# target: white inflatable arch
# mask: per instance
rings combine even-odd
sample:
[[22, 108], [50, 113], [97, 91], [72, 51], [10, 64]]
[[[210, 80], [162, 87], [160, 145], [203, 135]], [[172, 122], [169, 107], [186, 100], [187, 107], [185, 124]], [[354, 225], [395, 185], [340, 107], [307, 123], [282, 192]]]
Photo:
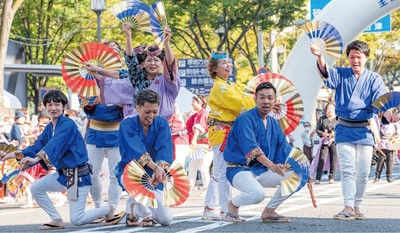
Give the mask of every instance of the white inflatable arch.
[[[340, 33], [342, 37], [345, 48], [348, 43], [357, 38], [366, 28], [379, 19], [387, 14], [400, 8], [400, 0], [333, 0], [321, 10], [315, 20], [324, 21], [334, 26]], [[311, 54], [309, 49], [310, 41], [304, 32], [291, 51], [282, 69], [281, 74], [291, 80], [298, 90], [304, 102], [304, 119], [307, 121], [312, 121], [315, 114], [314, 108], [318, 93], [322, 84], [316, 69], [316, 57]], [[295, 140], [295, 146], [302, 148], [302, 143], [300, 135], [303, 130], [302, 124], [293, 133]], [[332, 65], [334, 60], [328, 56], [324, 56], [328, 64]]]

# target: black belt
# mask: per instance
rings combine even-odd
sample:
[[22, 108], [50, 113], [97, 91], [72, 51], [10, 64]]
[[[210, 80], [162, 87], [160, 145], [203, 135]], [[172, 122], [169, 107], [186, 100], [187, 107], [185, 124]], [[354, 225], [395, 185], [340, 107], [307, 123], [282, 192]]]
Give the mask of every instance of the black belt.
[[[81, 166], [78, 166], [78, 177], [82, 177], [87, 175], [92, 174], [92, 165], [88, 163], [85, 164]], [[68, 170], [74, 170], [74, 168], [70, 169], [62, 169], [63, 174], [67, 176], [68, 176]]]
[[348, 127], [359, 128], [366, 127], [370, 125], [368, 121], [369, 120], [356, 120], [344, 118], [339, 116], [338, 119], [338, 124], [344, 126]]

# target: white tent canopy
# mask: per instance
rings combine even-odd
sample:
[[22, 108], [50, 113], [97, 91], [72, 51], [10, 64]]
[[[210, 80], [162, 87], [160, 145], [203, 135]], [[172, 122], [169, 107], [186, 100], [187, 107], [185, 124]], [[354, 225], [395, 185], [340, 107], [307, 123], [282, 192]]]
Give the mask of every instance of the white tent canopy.
[[10, 93], [5, 90], [3, 90], [4, 106], [6, 108], [18, 109], [22, 108], [22, 105], [20, 100], [14, 95]]

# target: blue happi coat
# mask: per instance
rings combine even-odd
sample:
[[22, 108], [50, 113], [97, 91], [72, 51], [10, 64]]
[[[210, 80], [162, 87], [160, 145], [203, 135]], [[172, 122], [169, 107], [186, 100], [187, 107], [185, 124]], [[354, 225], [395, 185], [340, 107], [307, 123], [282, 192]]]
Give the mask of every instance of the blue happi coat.
[[[124, 119], [121, 123], [119, 137], [121, 160], [116, 169], [116, 175], [120, 182], [125, 166], [134, 159], [138, 161], [147, 152], [155, 163], [165, 163], [172, 164], [172, 138], [170, 128], [166, 119], [157, 115], [149, 128], [146, 136], [140, 120], [139, 116]], [[146, 166], [144, 168], [150, 176], [153, 174], [153, 170]], [[157, 188], [162, 188], [160, 184]]]
[[[85, 143], [79, 131], [77, 126], [73, 120], [62, 115], [57, 119], [55, 127], [54, 134], [53, 133], [53, 122], [51, 121], [45, 128], [43, 132], [39, 136], [34, 145], [28, 147], [22, 151], [24, 156], [35, 157], [38, 152], [42, 150], [45, 151], [52, 164], [57, 170], [59, 174], [58, 182], [67, 187], [67, 177], [63, 174], [61, 169], [74, 168], [84, 165], [88, 162], [88, 156]], [[91, 185], [91, 179], [90, 174], [85, 176], [79, 177], [79, 181], [78, 186], [82, 186]], [[41, 159], [40, 164], [46, 169], [48, 169], [45, 163]]]
[[225, 161], [231, 164], [240, 165], [238, 166], [228, 166], [227, 171], [227, 178], [231, 183], [236, 174], [241, 171], [250, 171], [257, 176], [269, 169], [256, 160], [254, 155], [259, 149], [273, 162], [283, 164], [291, 151], [291, 147], [285, 138], [285, 135], [277, 121], [270, 116], [267, 116], [267, 130], [265, 127], [262, 118], [258, 111], [257, 107], [256, 107], [240, 115], [235, 121], [230, 132], [227, 142], [225, 150], [223, 154]]
[[[86, 114], [88, 119], [90, 119], [107, 122], [121, 122], [123, 119], [123, 111], [121, 107], [114, 105], [109, 106], [102, 104], [97, 104], [89, 108], [85, 107], [84, 110]], [[105, 148], [118, 147], [119, 143], [118, 139], [119, 131], [117, 130], [112, 131], [106, 130], [102, 131], [94, 129], [89, 126], [86, 136], [86, 143], [89, 144], [94, 145], [98, 148]]]
[[[378, 111], [372, 107], [372, 103], [379, 97], [387, 92], [387, 90], [380, 75], [369, 70], [365, 69], [361, 75], [357, 78], [351, 68], [335, 68], [327, 67], [327, 77], [320, 75], [325, 79], [324, 83], [328, 88], [336, 90], [335, 97], [336, 115], [349, 119], [358, 120], [366, 120], [372, 118], [374, 114]], [[348, 127], [337, 124], [335, 131], [335, 143], [346, 143], [344, 142], [368, 145], [375, 145], [373, 135], [370, 129], [366, 127], [354, 128], [356, 127]]]

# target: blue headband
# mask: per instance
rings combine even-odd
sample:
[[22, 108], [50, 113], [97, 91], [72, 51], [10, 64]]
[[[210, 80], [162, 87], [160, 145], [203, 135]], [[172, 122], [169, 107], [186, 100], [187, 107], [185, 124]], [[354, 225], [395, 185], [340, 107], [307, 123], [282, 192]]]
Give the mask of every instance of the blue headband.
[[223, 53], [219, 52], [212, 52], [211, 57], [215, 59], [224, 59], [228, 58], [228, 53], [224, 52]]

